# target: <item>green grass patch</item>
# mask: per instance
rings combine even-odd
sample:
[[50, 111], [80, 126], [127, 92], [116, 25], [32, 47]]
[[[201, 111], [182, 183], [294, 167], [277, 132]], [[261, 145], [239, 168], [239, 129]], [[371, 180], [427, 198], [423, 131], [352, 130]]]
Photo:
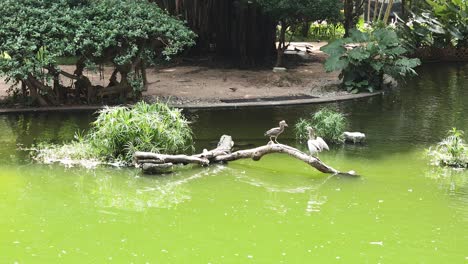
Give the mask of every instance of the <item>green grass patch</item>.
[[438, 166], [447, 166], [461, 168], [468, 168], [468, 146], [463, 138], [464, 132], [455, 128], [449, 131], [447, 137], [437, 144], [437, 145], [428, 149], [428, 154], [431, 158], [431, 164]]
[[348, 123], [346, 118], [343, 113], [338, 112], [328, 108], [324, 108], [319, 111], [315, 113], [311, 114], [309, 118], [301, 118], [295, 125], [295, 130], [296, 138], [300, 141], [306, 141], [308, 138], [308, 132], [307, 127], [312, 127], [315, 129], [316, 135], [321, 137], [329, 143], [336, 144], [340, 144], [344, 142], [344, 138], [343, 133]]
[[172, 154], [193, 151], [193, 142], [192, 131], [188, 122], [179, 109], [174, 109], [163, 103], [148, 104], [141, 101], [131, 108], [125, 107], [109, 107], [100, 111], [97, 120], [92, 123], [90, 131], [85, 135], [76, 135], [74, 141], [64, 145], [38, 145], [35, 155], [36, 159], [43, 162], [87, 160], [99, 162], [118, 162], [131, 163], [135, 151], [146, 151], [158, 153]]

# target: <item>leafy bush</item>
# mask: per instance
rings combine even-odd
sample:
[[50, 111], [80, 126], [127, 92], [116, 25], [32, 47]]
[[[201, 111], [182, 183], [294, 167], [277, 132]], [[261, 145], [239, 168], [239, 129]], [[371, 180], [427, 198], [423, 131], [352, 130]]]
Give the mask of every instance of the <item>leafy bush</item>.
[[308, 132], [307, 127], [312, 127], [315, 129], [316, 135], [321, 137], [327, 142], [336, 144], [343, 143], [344, 141], [343, 133], [347, 125], [347, 121], [345, 116], [341, 113], [332, 110], [327, 108], [325, 108], [311, 115], [309, 119], [301, 119], [295, 124], [295, 128], [296, 138], [301, 141], [304, 141], [308, 139]]
[[179, 109], [173, 109], [163, 103], [149, 104], [142, 102], [131, 108], [123, 107], [117, 107], [107, 108], [99, 112], [97, 120], [92, 123], [92, 129], [85, 138], [98, 151], [100, 155], [110, 158], [122, 158], [126, 160], [131, 160], [132, 156], [135, 151], [148, 151], [169, 154], [174, 154], [180, 151], [185, 151], [192, 147], [192, 133], [188, 122], [184, 117]]
[[463, 138], [463, 131], [454, 128], [448, 132], [448, 137], [443, 140], [434, 147], [432, 147], [428, 150], [428, 154], [431, 158], [431, 164], [438, 166], [447, 166], [463, 168], [468, 168], [468, 146], [465, 142]]
[[149, 151], [158, 153], [173, 154], [193, 149], [192, 132], [188, 122], [184, 117], [179, 109], [174, 109], [162, 103], [148, 104], [141, 102], [131, 108], [123, 107], [109, 107], [100, 111], [97, 120], [93, 122], [90, 131], [84, 136], [75, 135], [76, 141], [70, 143], [63, 146], [40, 146], [36, 157], [40, 160], [55, 160], [62, 159], [79, 160], [84, 159], [104, 161], [118, 161], [131, 162], [133, 155], [135, 151]]
[[328, 20], [333, 21], [340, 17], [340, 12], [342, 4], [340, 0], [258, 0], [252, 2], [256, 2], [262, 9], [278, 23], [277, 50], [277, 58], [276, 65], [277, 67], [282, 66], [282, 57], [289, 45], [287, 38], [288, 32], [289, 30], [290, 36], [294, 36], [296, 32], [304, 22]]
[[442, 48], [455, 47], [459, 48], [468, 47], [468, 2], [463, 0], [432, 0], [427, 2], [426, 6], [417, 12], [410, 15], [406, 21], [399, 19], [398, 28], [398, 34], [402, 39], [404, 45], [410, 49], [414, 49], [424, 47]]
[[[336, 71], [341, 71], [340, 78], [348, 92], [356, 93], [364, 91], [372, 92], [383, 87], [384, 73], [396, 79], [400, 79], [410, 75], [416, 75], [414, 68], [420, 64], [419, 59], [409, 59], [403, 55], [408, 51], [401, 46], [399, 38], [393, 30], [382, 28], [378, 28], [371, 32], [361, 32], [357, 30], [351, 31], [351, 37], [337, 40], [321, 48], [322, 51], [326, 52], [329, 56], [325, 63], [325, 68], [327, 72]], [[355, 46], [352, 48], [348, 48], [349, 45]]]
[[[37, 105], [59, 105], [71, 101], [78, 102], [95, 103], [97, 98], [116, 96], [122, 101], [132, 97], [133, 84], [129, 79], [131, 75], [137, 76], [142, 75], [145, 67], [179, 52], [184, 48], [193, 44], [194, 33], [187, 28], [182, 21], [170, 16], [155, 4], [145, 0], [109, 0], [91, 1], [69, 0], [3, 0], [0, 6], [0, 55], [0, 74], [6, 76], [11, 83], [24, 85], [21, 91], [24, 96], [30, 96]], [[83, 73], [85, 68], [101, 68], [96, 66], [106, 63], [114, 67], [113, 78], [106, 87], [93, 85]], [[65, 72], [58, 63], [60, 57], [77, 57], [75, 71]]]

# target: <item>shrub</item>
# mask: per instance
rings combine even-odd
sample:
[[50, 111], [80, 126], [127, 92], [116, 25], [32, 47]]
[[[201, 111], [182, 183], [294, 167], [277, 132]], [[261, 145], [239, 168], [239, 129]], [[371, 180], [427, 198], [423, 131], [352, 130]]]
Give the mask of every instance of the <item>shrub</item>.
[[435, 147], [432, 147], [428, 150], [428, 154], [431, 158], [431, 164], [438, 166], [448, 166], [462, 168], [468, 168], [468, 147], [463, 138], [463, 131], [454, 128], [448, 132], [448, 137], [438, 143]]
[[347, 123], [346, 117], [342, 113], [326, 108], [325, 108], [311, 115], [309, 119], [301, 119], [295, 124], [295, 128], [296, 138], [301, 141], [304, 141], [308, 139], [308, 132], [307, 127], [312, 127], [315, 129], [316, 135], [322, 137], [326, 142], [338, 144], [344, 142], [343, 133], [346, 127]]
[[[144, 76], [144, 69], [159, 60], [173, 55], [194, 44], [195, 34], [186, 27], [183, 22], [169, 15], [155, 4], [145, 0], [105, 0], [93, 1], [71, 0], [3, 0], [0, 6], [0, 59], [0, 74], [5, 76], [13, 84], [22, 84], [23, 89], [19, 90], [25, 96], [29, 96], [36, 103], [42, 105], [57, 105], [73, 102], [97, 103], [96, 99], [107, 100], [111, 99], [124, 101], [139, 92], [130, 79], [131, 76]], [[104, 64], [111, 66], [115, 69], [109, 84], [105, 87], [93, 84], [84, 74], [84, 68], [103, 68], [95, 66]], [[59, 66], [58, 62], [61, 57], [76, 57], [76, 66], [73, 71], [67, 72]]]
[[427, 1], [427, 7], [417, 14], [411, 14], [406, 22], [401, 19], [398, 25], [399, 33], [405, 44], [412, 49], [422, 47], [431, 47], [440, 48], [455, 47], [459, 48], [468, 47], [468, 2], [457, 0], [434, 0], [432, 1]]
[[260, 0], [250, 1], [253, 2], [257, 2], [263, 10], [267, 14], [279, 24], [277, 40], [277, 57], [276, 66], [278, 67], [282, 66], [282, 61], [283, 55], [289, 45], [287, 35], [288, 31], [293, 35], [299, 29], [301, 25], [310, 21], [324, 20], [328, 20], [336, 22], [335, 19], [340, 17], [340, 11], [342, 4], [340, 0]]
[[105, 161], [116, 161], [131, 162], [133, 155], [135, 151], [146, 151], [169, 154], [174, 154], [192, 149], [193, 145], [192, 132], [188, 122], [179, 109], [174, 109], [162, 103], [150, 104], [142, 102], [131, 108], [123, 107], [109, 107], [100, 111], [97, 120], [93, 122], [90, 131], [84, 136], [75, 136], [76, 140], [66, 145], [40, 146], [36, 158], [42, 161], [52, 160], [51, 161], [64, 159], [69, 160], [84, 160], [82, 159]]
[[131, 160], [132, 156], [135, 151], [148, 151], [169, 154], [174, 154], [178, 152], [188, 150], [192, 145], [192, 134], [188, 121], [184, 118], [179, 109], [173, 109], [163, 103], [149, 104], [142, 102], [136, 104], [133, 108], [121, 107], [115, 107], [107, 108], [99, 112], [97, 120], [92, 123], [92, 129], [85, 138], [101, 155], [110, 158], [114, 158], [127, 160]]
[[[407, 50], [401, 46], [400, 41], [396, 33], [392, 30], [384, 28], [378, 28], [371, 32], [361, 32], [357, 30], [351, 31], [351, 37], [337, 40], [321, 48], [321, 50], [329, 54], [329, 58], [325, 61], [325, 68], [327, 72], [336, 71], [341, 71], [340, 78], [342, 80], [344, 88], [349, 92], [356, 93], [364, 91], [372, 92], [383, 87], [384, 74], [389, 75], [397, 80], [410, 75], [416, 75], [414, 68], [420, 64], [419, 59], [410, 59], [404, 56]], [[347, 48], [352, 44], [354, 48]]]

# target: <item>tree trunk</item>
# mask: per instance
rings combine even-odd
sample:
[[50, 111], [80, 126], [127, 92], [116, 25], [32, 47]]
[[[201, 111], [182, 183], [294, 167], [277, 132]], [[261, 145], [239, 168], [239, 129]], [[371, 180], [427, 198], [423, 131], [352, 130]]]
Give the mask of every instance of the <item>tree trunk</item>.
[[363, 6], [366, 0], [344, 0], [344, 12], [345, 18], [344, 23], [345, 33], [345, 37], [349, 37], [350, 31], [355, 28], [360, 16], [363, 14], [364, 10]]
[[301, 33], [302, 37], [307, 38], [309, 35], [309, 31], [311, 26], [311, 22], [309, 21], [304, 21], [301, 29]]
[[275, 51], [276, 22], [259, 8], [258, 5], [250, 1], [234, 0], [154, 0], [161, 7], [167, 10], [173, 15], [180, 16], [187, 21], [188, 25], [198, 36], [196, 46], [191, 49], [191, 53], [200, 54], [206, 54], [213, 52], [219, 57], [226, 58], [236, 63], [240, 66], [246, 66], [264, 63], [267, 59], [274, 55]]
[[377, 20], [378, 8], [380, 0], [379, 2], [379, 0], [375, 0], [375, 3], [373, 13], [373, 18], [372, 20], [373, 22]]
[[21, 81], [21, 88], [23, 101], [26, 102], [27, 96], [28, 96], [27, 87], [24, 81]]
[[372, 22], [370, 20], [370, 16], [371, 4], [372, 0], [368, 0], [367, 13], [367, 23], [368, 23]]
[[344, 27], [345, 31], [344, 38], [349, 37], [350, 33], [350, 30], [354, 28], [354, 26], [352, 22], [353, 20], [353, 1], [351, 0], [345, 0], [344, 3]]
[[284, 52], [287, 48], [286, 43], [286, 39], [287, 23], [284, 21], [280, 21], [280, 28], [281, 26], [280, 32], [279, 41], [278, 39], [277, 53], [276, 67], [281, 67], [283, 63], [283, 58]]
[[402, 6], [401, 10], [402, 14], [401, 12], [403, 18], [406, 18], [406, 0], [402, 0], [401, 3]]
[[377, 21], [380, 21], [382, 19], [382, 15], [386, 1], [387, 0], [382, 0], [382, 6], [381, 4], [380, 9], [378, 15]]
[[148, 89], [148, 82], [146, 70], [146, 65], [143, 59], [140, 64], [140, 68], [139, 70], [141, 71], [141, 75], [143, 83], [143, 91], [147, 91]]
[[386, 26], [388, 24], [388, 20], [391, 12], [391, 8], [392, 10], [394, 0], [389, 0], [389, 3], [388, 3], [386, 11], [384, 17], [383, 21]]

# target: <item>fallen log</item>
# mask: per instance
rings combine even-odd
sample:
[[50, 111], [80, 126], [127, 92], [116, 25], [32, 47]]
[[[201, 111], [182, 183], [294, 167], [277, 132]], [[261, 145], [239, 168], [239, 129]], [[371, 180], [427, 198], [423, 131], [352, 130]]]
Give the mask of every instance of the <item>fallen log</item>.
[[159, 164], [145, 163], [142, 166], [142, 170], [146, 173], [155, 174], [159, 174], [168, 172], [172, 169], [173, 165], [172, 163]]
[[165, 172], [170, 168], [175, 165], [181, 164], [185, 165], [190, 164], [198, 164], [203, 166], [207, 166], [214, 163], [223, 163], [240, 159], [250, 158], [257, 162], [265, 155], [273, 153], [285, 153], [308, 164], [321, 172], [329, 174], [338, 174], [356, 176], [353, 171], [347, 173], [343, 173], [331, 167], [324, 163], [318, 158], [307, 154], [297, 149], [287, 145], [282, 144], [278, 144], [271, 142], [266, 145], [250, 149], [242, 150], [231, 152], [234, 143], [231, 136], [223, 135], [218, 144], [217, 148], [209, 151], [205, 149], [203, 153], [192, 155], [174, 155], [160, 154], [148, 152], [136, 152], [134, 155], [134, 161], [137, 166], [142, 168], [144, 173], [161, 173]]
[[[193, 163], [201, 165], [207, 165], [211, 162], [208, 159], [204, 158], [200, 158], [195, 156], [179, 155], [172, 155], [160, 154], [148, 152], [137, 152], [136, 151], [135, 156], [137, 159], [137, 163], [149, 163], [162, 164], [166, 163], [179, 164], [186, 164]], [[139, 162], [139, 160], [145, 160], [145, 162]], [[147, 162], [150, 161], [152, 162]]]
[[214, 158], [214, 162], [224, 162], [247, 158], [251, 158], [255, 161], [258, 161], [265, 155], [273, 153], [285, 153], [310, 165], [321, 172], [326, 173], [332, 174], [336, 174], [340, 173], [340, 172], [322, 162], [319, 158], [308, 155], [295, 148], [282, 144], [273, 144], [275, 143], [251, 149], [244, 150], [240, 150], [230, 154], [225, 155], [221, 155]]

